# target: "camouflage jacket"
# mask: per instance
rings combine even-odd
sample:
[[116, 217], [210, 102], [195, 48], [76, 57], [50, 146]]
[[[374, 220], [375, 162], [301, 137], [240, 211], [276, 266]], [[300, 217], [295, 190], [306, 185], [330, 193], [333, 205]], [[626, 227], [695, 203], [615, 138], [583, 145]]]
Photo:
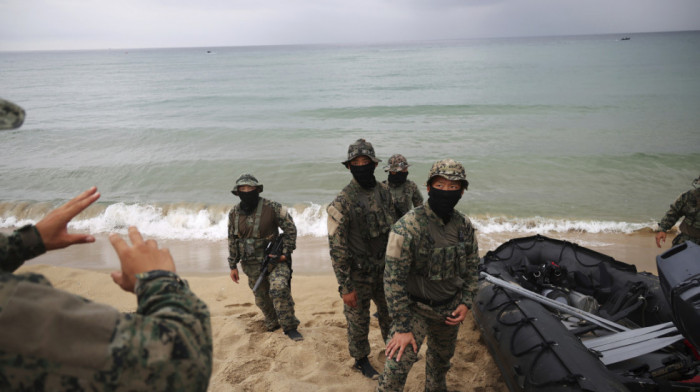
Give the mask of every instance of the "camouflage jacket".
[[391, 196], [388, 188], [385, 184], [379, 183], [371, 190], [364, 189], [353, 179], [339, 194], [327, 208], [328, 218], [327, 222], [330, 253], [334, 270], [339, 286], [339, 290], [342, 295], [355, 291], [351, 278], [351, 270], [358, 270], [366, 273], [383, 271], [384, 265], [384, 255], [389, 232], [392, 224], [396, 218], [391, 201]]
[[21, 228], [10, 235], [6, 236], [0, 233], [0, 271], [7, 272], [12, 272], [21, 266], [23, 262], [46, 252], [44, 245], [38, 232], [35, 226], [28, 225]]
[[402, 184], [396, 185], [391, 183], [387, 180], [383, 181], [389, 188], [391, 193], [393, 205], [396, 210], [396, 218], [397, 220], [412, 208], [423, 204], [423, 198], [415, 182], [408, 180]]
[[[138, 304], [136, 313], [121, 313], [109, 306], [93, 302], [73, 294], [53, 288], [43, 275], [31, 273], [23, 274], [0, 273], [0, 384], [0, 390], [20, 391], [124, 391], [129, 390], [206, 391], [212, 367], [212, 342], [209, 312], [206, 305], [190, 291], [188, 285], [172, 272], [153, 271], [137, 275], [138, 280], [135, 288]], [[2, 242], [1, 251], [6, 255], [31, 253], [17, 246], [18, 242], [11, 240]]]
[[[248, 215], [242, 214], [240, 210], [240, 203], [229, 211], [228, 232], [229, 254], [228, 261], [230, 269], [237, 269], [237, 262], [262, 262], [264, 250], [268, 243], [276, 238], [280, 227], [285, 235], [283, 242], [283, 254], [291, 254], [296, 247], [296, 239], [297, 233], [295, 224], [286, 207], [276, 202], [261, 198], [258, 203], [259, 210], [254, 211]], [[238, 221], [238, 226], [236, 229], [236, 221]]]
[[667, 231], [672, 228], [677, 221], [682, 217], [684, 217], [681, 228], [681, 231], [692, 237], [697, 237], [700, 232], [700, 189], [693, 189], [680, 195], [674, 203], [670, 207], [668, 211], [658, 224], [662, 231]]
[[[426, 307], [434, 313], [443, 316], [449, 314], [461, 303], [471, 308], [473, 297], [476, 291], [477, 267], [479, 262], [478, 247], [474, 228], [467, 217], [455, 210], [449, 222], [445, 224], [426, 204], [410, 211], [393, 225], [387, 248], [384, 287], [387, 303], [397, 332], [408, 332], [413, 312], [412, 306]], [[438, 284], [458, 281], [453, 300], [444, 304], [432, 305], [417, 303], [409, 289], [409, 281], [418, 278]]]

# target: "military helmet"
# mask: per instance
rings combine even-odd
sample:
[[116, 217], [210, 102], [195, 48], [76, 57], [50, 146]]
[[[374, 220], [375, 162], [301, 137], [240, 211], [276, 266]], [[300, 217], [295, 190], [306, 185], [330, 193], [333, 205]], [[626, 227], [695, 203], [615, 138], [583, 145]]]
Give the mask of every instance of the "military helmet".
[[407, 162], [406, 158], [400, 154], [394, 154], [389, 158], [388, 163], [384, 168], [384, 172], [397, 172], [402, 171], [410, 166]]
[[9, 130], [19, 128], [22, 124], [25, 118], [25, 111], [19, 106], [9, 101], [0, 98], [0, 130]]
[[240, 186], [246, 185], [255, 187], [259, 188], [259, 192], [263, 192], [263, 184], [259, 182], [253, 175], [249, 174], [242, 174], [237, 180], [231, 192], [238, 197], [238, 190]]
[[434, 163], [431, 168], [428, 180], [426, 184], [430, 185], [432, 178], [439, 176], [449, 180], [458, 181], [462, 183], [464, 191], [468, 188], [469, 183], [466, 178], [466, 172], [462, 164], [452, 159], [444, 159]]
[[348, 156], [347, 160], [341, 163], [346, 166], [351, 160], [359, 156], [366, 156], [376, 163], [380, 162], [381, 160], [376, 158], [374, 149], [372, 144], [361, 138], [359, 139], [349, 146], [348, 151]]

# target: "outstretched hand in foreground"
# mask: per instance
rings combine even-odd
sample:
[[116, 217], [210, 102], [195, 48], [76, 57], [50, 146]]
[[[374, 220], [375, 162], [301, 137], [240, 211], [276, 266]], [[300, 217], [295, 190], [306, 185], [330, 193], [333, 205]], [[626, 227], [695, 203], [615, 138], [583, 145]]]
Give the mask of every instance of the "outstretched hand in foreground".
[[94, 236], [87, 234], [68, 234], [67, 223], [93, 203], [100, 197], [100, 193], [97, 192], [97, 188], [93, 186], [76, 197], [59, 207], [53, 210], [35, 225], [40, 235], [46, 251], [64, 248], [74, 244], [91, 243], [95, 241]]
[[151, 239], [145, 241], [137, 228], [132, 226], [128, 231], [128, 235], [132, 245], [130, 247], [123, 238], [117, 234], [111, 234], [109, 238], [120, 260], [121, 266], [121, 271], [115, 271], [110, 274], [114, 282], [127, 292], [134, 292], [137, 274], [157, 270], [162, 270], [175, 272], [175, 265], [169, 250], [166, 248], [159, 249], [156, 241]]

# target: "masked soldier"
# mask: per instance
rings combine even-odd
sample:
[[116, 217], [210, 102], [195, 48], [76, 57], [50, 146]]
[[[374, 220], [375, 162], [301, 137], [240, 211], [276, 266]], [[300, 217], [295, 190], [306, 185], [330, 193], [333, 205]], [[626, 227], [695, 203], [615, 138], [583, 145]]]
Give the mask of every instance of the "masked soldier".
[[401, 217], [412, 208], [423, 204], [423, 198], [415, 182], [407, 179], [409, 165], [405, 157], [399, 153], [391, 156], [388, 161], [388, 165], [384, 167], [385, 172], [389, 172], [387, 180], [383, 182], [388, 185], [391, 192], [393, 205], [396, 211], [396, 219]]
[[242, 201], [230, 210], [228, 228], [230, 277], [237, 284], [239, 280], [238, 263], [240, 262], [248, 279], [249, 286], [252, 290], [261, 273], [262, 264], [266, 256], [264, 252], [268, 244], [276, 239], [281, 228], [284, 235], [282, 252], [278, 255], [267, 255], [273, 259], [268, 265], [268, 275], [254, 293], [256, 305], [261, 309], [265, 318], [265, 324], [268, 331], [273, 331], [282, 327], [285, 334], [291, 339], [297, 341], [303, 340], [303, 336], [297, 331], [299, 320], [295, 317], [294, 306], [290, 285], [292, 276], [291, 255], [296, 245], [296, 227], [286, 208], [275, 202], [258, 197], [263, 190], [263, 185], [251, 174], [244, 174], [238, 178], [232, 192]]
[[672, 243], [675, 246], [688, 240], [700, 245], [700, 187], [700, 176], [692, 182], [694, 189], [688, 191], [680, 195], [675, 202], [671, 205], [669, 210], [658, 224], [660, 230], [655, 237], [657, 246], [660, 248], [662, 243], [666, 241], [666, 232], [673, 227], [678, 220], [682, 217], [684, 218], [680, 225], [680, 233], [674, 239]]
[[393, 319], [391, 340], [387, 343], [385, 368], [379, 382], [378, 391], [402, 391], [409, 371], [418, 358], [417, 354], [426, 336], [428, 347], [426, 361], [426, 391], [446, 391], [446, 376], [455, 348], [459, 325], [467, 315], [476, 289], [476, 272], [479, 261], [477, 240], [470, 220], [454, 208], [468, 186], [463, 165], [451, 159], [446, 159], [437, 162], [432, 166], [427, 184], [428, 196], [427, 204], [411, 210], [394, 224], [388, 241], [384, 279], [384, 286], [390, 313]]
[[355, 360], [354, 367], [362, 372], [367, 378], [375, 378], [379, 375], [369, 362], [370, 347], [368, 337], [370, 322], [370, 300], [375, 302], [382, 337], [386, 339], [391, 323], [388, 312], [383, 289], [384, 257], [389, 231], [395, 217], [389, 190], [386, 185], [376, 181], [374, 171], [379, 161], [371, 144], [363, 139], [359, 139], [349, 146], [347, 160], [341, 163], [350, 170], [353, 180], [344, 188], [327, 208], [329, 245], [334, 270], [339, 286], [339, 291], [344, 303], [344, 313], [347, 320], [349, 352]]

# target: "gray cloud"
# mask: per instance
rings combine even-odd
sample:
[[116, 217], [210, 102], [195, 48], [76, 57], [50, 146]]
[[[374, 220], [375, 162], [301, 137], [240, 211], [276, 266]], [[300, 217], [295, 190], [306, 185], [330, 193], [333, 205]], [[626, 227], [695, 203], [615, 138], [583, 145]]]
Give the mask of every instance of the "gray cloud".
[[700, 29], [700, 1], [692, 0], [392, 0], [329, 0], [323, 1], [301, 0], [123, 0], [117, 1], [109, 0], [3, 0], [0, 4], [0, 50], [155, 47], [374, 42], [515, 36], [584, 34]]

